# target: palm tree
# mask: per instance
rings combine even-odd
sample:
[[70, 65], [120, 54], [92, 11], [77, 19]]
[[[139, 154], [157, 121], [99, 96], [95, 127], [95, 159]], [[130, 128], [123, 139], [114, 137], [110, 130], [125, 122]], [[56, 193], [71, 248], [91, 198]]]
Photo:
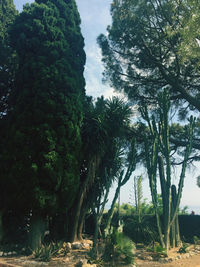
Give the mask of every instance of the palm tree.
[[[70, 240], [73, 241], [81, 237], [80, 228], [78, 231], [78, 225], [82, 225], [82, 221], [84, 218], [80, 219], [80, 216], [83, 203], [86, 198], [87, 192], [89, 192], [90, 188], [96, 189], [95, 194], [96, 198], [101, 197], [107, 185], [109, 188], [112, 183], [107, 181], [114, 178], [121, 165], [121, 160], [119, 156], [117, 157], [119, 146], [121, 147], [125, 146], [126, 141], [130, 133], [130, 118], [132, 114], [131, 108], [122, 100], [116, 97], [105, 101], [103, 97], [97, 99], [96, 103], [94, 105], [91, 99], [87, 99], [84, 122], [82, 127], [83, 149], [83, 156], [79, 192], [74, 203], [72, 213], [73, 211], [73, 229], [71, 229], [71, 235]], [[79, 237], [77, 236], [77, 232], [79, 232]]]

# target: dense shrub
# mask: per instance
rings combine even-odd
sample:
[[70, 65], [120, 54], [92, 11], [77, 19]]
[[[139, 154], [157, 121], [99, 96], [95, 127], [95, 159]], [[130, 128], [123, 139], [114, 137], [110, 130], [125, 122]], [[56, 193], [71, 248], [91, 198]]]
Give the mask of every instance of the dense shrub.
[[195, 236], [199, 238], [200, 238], [200, 215], [179, 215], [179, 221], [180, 231], [181, 239], [187, 242], [193, 243], [194, 239], [194, 235]]
[[123, 229], [124, 233], [136, 243], [143, 243], [148, 244], [152, 242], [153, 241], [158, 241], [158, 236], [155, 219], [154, 216], [145, 216], [141, 218], [141, 221], [138, 220], [138, 217], [134, 216], [128, 218], [124, 218], [123, 223], [124, 221], [124, 225]]
[[133, 242], [126, 236], [122, 232], [118, 232], [118, 231], [114, 229], [112, 233], [108, 236], [107, 236], [106, 240], [104, 256], [104, 259], [107, 260], [115, 262], [122, 260], [126, 263], [129, 264], [133, 263], [134, 261], [134, 252], [135, 246]]

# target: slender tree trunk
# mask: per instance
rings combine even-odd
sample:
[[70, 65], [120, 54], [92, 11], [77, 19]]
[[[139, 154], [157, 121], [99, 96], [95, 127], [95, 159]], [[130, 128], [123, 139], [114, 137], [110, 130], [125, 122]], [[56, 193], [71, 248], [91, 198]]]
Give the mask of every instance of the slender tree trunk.
[[160, 217], [157, 211], [155, 211], [156, 217], [157, 226], [159, 235], [160, 242], [162, 247], [165, 247], [165, 244], [163, 238], [162, 228], [160, 220]]
[[170, 245], [172, 248], [176, 247], [176, 233], [175, 224], [176, 223], [172, 224], [170, 231]]
[[83, 204], [82, 207], [79, 219], [78, 229], [77, 232], [77, 236], [78, 240], [82, 240], [83, 239], [82, 236], [83, 230], [85, 219], [85, 217], [87, 213], [88, 209], [87, 205]]
[[[174, 248], [176, 245], [176, 233], [175, 220], [174, 222], [171, 226], [170, 240], [171, 246], [172, 247]], [[171, 220], [172, 220], [175, 209], [176, 193], [174, 190], [174, 188], [172, 184], [171, 197], [172, 198], [171, 205]]]
[[175, 220], [175, 246], [177, 247], [181, 245], [180, 231], [179, 227], [179, 223], [178, 214]]
[[72, 217], [71, 226], [69, 229], [69, 238], [70, 242], [73, 242], [77, 240], [78, 238], [77, 231], [78, 233], [78, 227], [81, 209], [85, 196], [87, 188], [91, 181], [95, 179], [96, 172], [98, 167], [100, 163], [100, 158], [98, 157], [96, 157], [90, 161], [88, 169], [88, 173], [86, 177], [84, 182], [80, 185], [78, 197], [76, 199], [72, 208], [71, 207], [72, 213]]
[[29, 248], [30, 246], [31, 250], [34, 250], [38, 248], [42, 245], [42, 243], [44, 236], [45, 229], [46, 223], [45, 219], [41, 216], [37, 214], [33, 214], [31, 218], [30, 226], [29, 237]]
[[[179, 225], [178, 218], [178, 214], [176, 214], [176, 216], [171, 226], [172, 229], [174, 234], [173, 235], [173, 246], [175, 247], [179, 246], [181, 242], [180, 237]], [[174, 185], [172, 185], [172, 191], [171, 189], [172, 195], [172, 220], [173, 218], [176, 206], [177, 197], [176, 186]]]
[[80, 215], [82, 205], [84, 197], [84, 192], [80, 192], [79, 196], [78, 196], [77, 200], [73, 206], [71, 210], [72, 210], [71, 219], [70, 221], [71, 227], [69, 227], [69, 238], [70, 242], [74, 242], [74, 241], [78, 240], [77, 232], [78, 230], [78, 226]]
[[101, 200], [100, 196], [97, 205], [97, 210], [95, 218], [95, 228], [93, 240], [93, 249], [96, 257], [97, 257], [98, 249], [98, 235], [100, 231], [100, 227], [103, 216], [104, 209], [108, 199], [109, 190], [110, 188], [110, 184], [108, 183], [106, 187], [106, 191], [105, 193], [103, 202], [101, 208], [100, 206]]
[[105, 237], [108, 233], [109, 235], [110, 227], [111, 223], [114, 212], [114, 210], [115, 204], [118, 198], [120, 190], [121, 184], [121, 180], [119, 180], [117, 188], [115, 192], [115, 194], [112, 202], [111, 207], [108, 212], [106, 221], [105, 226], [104, 233]]
[[168, 228], [167, 226], [165, 230], [164, 228], [164, 240], [165, 248], [167, 253], [167, 255], [170, 247], [170, 228], [168, 224]]
[[95, 227], [93, 239], [93, 247], [95, 254], [96, 257], [97, 255], [97, 247], [98, 243], [97, 245], [98, 236], [99, 222], [98, 214], [95, 214]]
[[170, 205], [170, 188], [165, 178], [164, 167], [163, 158], [160, 156], [158, 156], [158, 160], [159, 172], [161, 188], [161, 193], [163, 205], [163, 226], [164, 240], [164, 244], [167, 251], [168, 252], [170, 245], [170, 216], [171, 212]]
[[0, 211], [0, 245], [2, 241], [4, 236], [3, 223], [3, 211]]

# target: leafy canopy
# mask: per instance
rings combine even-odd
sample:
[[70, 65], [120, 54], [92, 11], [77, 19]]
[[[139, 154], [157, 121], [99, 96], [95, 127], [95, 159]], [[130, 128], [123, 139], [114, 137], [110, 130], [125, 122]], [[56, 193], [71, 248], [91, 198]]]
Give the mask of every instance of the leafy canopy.
[[[192, 7], [194, 9], [194, 1], [150, 0], [114, 0], [111, 6], [112, 25], [108, 27], [108, 36], [101, 35], [97, 38], [102, 51], [105, 68], [104, 76], [116, 90], [124, 91], [134, 103], [145, 104], [143, 103], [152, 104], [157, 102], [157, 96], [164, 88], [168, 88], [171, 99], [175, 100], [179, 103], [187, 102], [194, 108], [200, 110], [199, 89], [200, 80], [198, 65], [199, 58], [192, 58], [184, 62], [181, 50], [187, 40], [184, 41], [184, 35], [182, 28], [186, 31], [187, 27], [192, 27], [192, 22], [189, 23], [187, 17]], [[198, 8], [200, 4], [195, 2]]]

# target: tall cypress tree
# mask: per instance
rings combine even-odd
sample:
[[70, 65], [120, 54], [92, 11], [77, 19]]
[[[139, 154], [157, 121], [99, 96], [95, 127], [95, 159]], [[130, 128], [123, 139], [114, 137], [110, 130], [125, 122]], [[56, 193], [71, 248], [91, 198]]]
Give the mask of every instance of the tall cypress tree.
[[19, 64], [16, 77], [15, 90], [9, 98], [12, 105], [8, 113], [8, 126], [9, 134], [7, 140], [8, 152], [5, 156], [4, 175], [10, 183], [8, 193], [14, 196], [8, 205], [14, 206], [18, 209], [31, 210], [38, 215], [45, 214], [53, 214], [67, 210], [71, 206], [79, 184], [79, 171], [81, 142], [80, 129], [82, 118], [82, 101], [85, 96], [83, 72], [85, 63], [84, 42], [80, 30], [80, 20], [76, 5], [74, 0], [37, 0], [34, 4], [26, 5], [22, 13], [18, 16], [11, 32], [11, 44], [16, 49]]
[[9, 37], [8, 30], [10, 26], [13, 22], [17, 13], [17, 12], [13, 3], [13, 0], [2, 0], [0, 3], [0, 115], [1, 118], [6, 109], [6, 105], [7, 97], [12, 87], [13, 82], [14, 66], [15, 68], [14, 60], [13, 51], [9, 45]]
[[[13, 87], [13, 80], [15, 69], [15, 60], [14, 53], [9, 44], [9, 38], [8, 29], [12, 24], [17, 14], [15, 7], [12, 0], [2, 0], [0, 3], [0, 141], [0, 162], [2, 162], [2, 151], [4, 147], [4, 137], [5, 133], [4, 128], [4, 122], [3, 118], [5, 117], [8, 103], [7, 102], [8, 96], [11, 91]], [[4, 209], [4, 196], [5, 192], [2, 190], [4, 187], [0, 179], [0, 243], [2, 239], [4, 234], [2, 226], [2, 220]]]

